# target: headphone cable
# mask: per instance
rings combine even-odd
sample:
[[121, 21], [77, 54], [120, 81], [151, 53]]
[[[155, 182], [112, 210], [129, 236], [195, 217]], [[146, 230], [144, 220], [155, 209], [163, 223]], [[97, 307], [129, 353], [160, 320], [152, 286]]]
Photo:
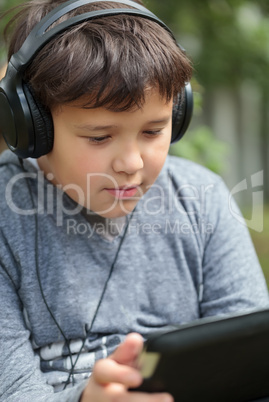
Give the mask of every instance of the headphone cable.
[[65, 389], [68, 384], [69, 384], [71, 376], [73, 376], [75, 367], [85, 345], [86, 340], [92, 329], [96, 318], [100, 307], [102, 302], [110, 279], [114, 270], [115, 265], [118, 259], [119, 254], [124, 240], [126, 236], [129, 225], [135, 211], [135, 209], [134, 209], [131, 214], [126, 224], [123, 235], [122, 236], [113, 261], [110, 267], [109, 273], [103, 288], [102, 293], [99, 299], [99, 301], [94, 314], [90, 327], [86, 330], [86, 334], [80, 349], [76, 357], [74, 364], [71, 369], [66, 384], [64, 388]]
[[[72, 383], [74, 386], [74, 373], [75, 367], [82, 352], [86, 342], [87, 338], [90, 333], [92, 329], [105, 294], [109, 281], [111, 277], [121, 249], [129, 227], [130, 222], [135, 212], [136, 208], [130, 214], [129, 220], [127, 217], [127, 222], [113, 261], [110, 267], [109, 273], [106, 280], [100, 297], [92, 319], [90, 327], [86, 329], [86, 333], [80, 349], [78, 353], [74, 362], [73, 361], [73, 356], [70, 347], [70, 341], [65, 334], [48, 304], [42, 286], [40, 274], [39, 263], [39, 251], [38, 244], [39, 240], [38, 231], [39, 227], [38, 222], [38, 210], [37, 208], [34, 215], [35, 217], [35, 259], [36, 273], [39, 286], [42, 298], [47, 309], [50, 315], [64, 339], [67, 346], [69, 356], [71, 364], [71, 368], [63, 389], [65, 389], [70, 382], [72, 376]], [[33, 208], [35, 208], [35, 204], [28, 177], [25, 177]], [[27, 173], [23, 161], [20, 157], [19, 159], [20, 164], [24, 173]]]

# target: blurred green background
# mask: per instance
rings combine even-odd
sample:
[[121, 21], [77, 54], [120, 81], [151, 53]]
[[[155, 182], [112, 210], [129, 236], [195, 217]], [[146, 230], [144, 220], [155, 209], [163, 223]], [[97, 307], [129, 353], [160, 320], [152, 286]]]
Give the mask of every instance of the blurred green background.
[[[248, 226], [269, 287], [269, 77], [269, 0], [165, 0], [147, 0], [147, 5], [163, 19], [172, 29], [178, 41], [186, 50], [193, 62], [194, 74], [192, 82], [195, 98], [194, 118], [187, 136], [177, 144], [171, 148], [171, 153], [189, 158], [208, 167], [222, 176], [232, 192], [239, 183], [246, 182], [246, 188], [236, 193], [234, 197], [240, 206]], [[255, 185], [253, 178], [257, 172], [261, 172], [263, 179], [262, 185]], [[255, 196], [258, 192], [263, 195], [263, 202], [258, 205]], [[256, 217], [261, 223], [255, 222]]]
[[[186, 50], [193, 62], [194, 72], [192, 83], [195, 103], [193, 120], [186, 136], [177, 144], [171, 147], [171, 153], [191, 159], [206, 166], [221, 175], [232, 192], [239, 183], [246, 181], [246, 187], [235, 194], [235, 198], [242, 210], [247, 222], [252, 222], [248, 225], [269, 287], [269, 78], [269, 0], [145, 0], [145, 4], [162, 19], [166, 22], [173, 31], [178, 41]], [[3, 27], [7, 20], [5, 17], [0, 23], [0, 67], [4, 65], [6, 52], [3, 41]], [[14, 5], [24, 3], [18, 0], [1, 0], [0, 9], [1, 13]], [[263, 201], [259, 206], [255, 205], [255, 192], [263, 193]], [[262, 172], [263, 182], [258, 185], [252, 179], [257, 172]], [[258, 217], [262, 219], [262, 224], [255, 225], [258, 207], [259, 209]], [[0, 150], [3, 145], [0, 138]]]

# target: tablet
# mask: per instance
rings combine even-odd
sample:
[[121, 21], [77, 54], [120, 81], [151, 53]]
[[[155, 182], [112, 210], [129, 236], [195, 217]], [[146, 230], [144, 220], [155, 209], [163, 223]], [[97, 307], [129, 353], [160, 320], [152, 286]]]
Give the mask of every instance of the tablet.
[[174, 396], [175, 402], [247, 402], [256, 400], [269, 401], [269, 309], [245, 314], [229, 316], [222, 318], [207, 318], [188, 324], [163, 330], [150, 336], [145, 343], [144, 349], [138, 361], [144, 380], [142, 384], [136, 391], [151, 392], [160, 392], [165, 391], [170, 393]]

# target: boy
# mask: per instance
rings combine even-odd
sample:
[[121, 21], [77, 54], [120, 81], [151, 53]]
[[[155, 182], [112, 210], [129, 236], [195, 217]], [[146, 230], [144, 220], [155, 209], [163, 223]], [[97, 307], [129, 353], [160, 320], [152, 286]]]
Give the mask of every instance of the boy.
[[[23, 161], [7, 150], [0, 158], [1, 213], [0, 240], [0, 299], [1, 303], [0, 322], [1, 355], [0, 401], [156, 401], [172, 401], [171, 395], [163, 394], [128, 393], [128, 388], [138, 386], [142, 380], [134, 364], [145, 338], [153, 331], [164, 326], [183, 323], [203, 317], [260, 308], [268, 305], [267, 289], [248, 234], [230, 213], [228, 191], [216, 175], [188, 161], [167, 157], [171, 138], [173, 106], [191, 74], [190, 63], [169, 33], [155, 21], [131, 15], [114, 15], [82, 22], [54, 37], [37, 53], [25, 72], [24, 79], [39, 105], [51, 115], [53, 123], [52, 148], [37, 158]], [[9, 58], [18, 51], [32, 28], [52, 9], [62, 2], [33, 0], [19, 12], [9, 48]], [[94, 10], [133, 7], [127, 4], [102, 2], [84, 5], [65, 15], [56, 24], [73, 16]], [[47, 130], [52, 130], [48, 121]]]

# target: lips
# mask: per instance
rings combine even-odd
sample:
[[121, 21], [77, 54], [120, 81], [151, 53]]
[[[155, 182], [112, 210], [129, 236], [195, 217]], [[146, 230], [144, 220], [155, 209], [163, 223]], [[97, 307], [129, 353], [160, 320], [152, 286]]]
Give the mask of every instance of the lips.
[[134, 197], [138, 191], [139, 185], [133, 185], [131, 186], [124, 186], [117, 188], [106, 188], [105, 190], [111, 195], [118, 199], [126, 199]]

